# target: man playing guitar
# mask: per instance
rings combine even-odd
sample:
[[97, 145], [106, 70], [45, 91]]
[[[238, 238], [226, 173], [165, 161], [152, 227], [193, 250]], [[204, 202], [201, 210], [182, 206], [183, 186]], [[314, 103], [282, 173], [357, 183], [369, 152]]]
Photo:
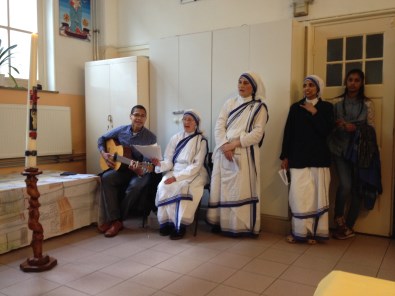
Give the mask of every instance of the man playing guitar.
[[[132, 108], [130, 116], [131, 121], [131, 125], [125, 125], [112, 129], [98, 139], [98, 149], [102, 157], [102, 168], [109, 168], [103, 172], [101, 178], [102, 190], [100, 207], [102, 220], [97, 229], [107, 237], [115, 237], [123, 227], [122, 219], [123, 221], [132, 207], [133, 208], [143, 196], [147, 188], [152, 180], [151, 167], [146, 161], [141, 153], [134, 149], [133, 145], [152, 145], [156, 144], [156, 136], [144, 126], [147, 118], [147, 113], [145, 107], [141, 105], [137, 105]], [[115, 144], [119, 144], [123, 151], [128, 153], [127, 157], [117, 152], [111, 151], [110, 146]]]

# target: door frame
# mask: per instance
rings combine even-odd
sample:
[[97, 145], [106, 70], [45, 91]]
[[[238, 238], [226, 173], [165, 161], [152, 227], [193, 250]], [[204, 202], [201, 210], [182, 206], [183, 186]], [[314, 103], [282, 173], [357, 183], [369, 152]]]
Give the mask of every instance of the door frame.
[[[306, 73], [313, 73], [314, 65], [314, 59], [315, 51], [314, 44], [315, 40], [314, 35], [314, 31], [316, 27], [329, 25], [350, 23], [348, 22], [362, 21], [375, 19], [393, 17], [395, 18], [395, 9], [391, 9], [386, 11], [377, 11], [368, 13], [364, 13], [349, 15], [340, 16], [322, 19], [314, 20], [307, 21], [305, 24], [307, 33], [306, 40]], [[392, 155], [392, 159], [391, 186], [390, 190], [391, 194], [391, 204], [392, 208], [389, 226], [390, 230], [389, 236], [395, 237], [395, 178], [395, 119], [392, 126], [393, 130], [392, 132], [393, 136], [392, 141], [393, 148]], [[395, 100], [395, 96], [393, 99]], [[395, 115], [395, 109], [394, 112]]]

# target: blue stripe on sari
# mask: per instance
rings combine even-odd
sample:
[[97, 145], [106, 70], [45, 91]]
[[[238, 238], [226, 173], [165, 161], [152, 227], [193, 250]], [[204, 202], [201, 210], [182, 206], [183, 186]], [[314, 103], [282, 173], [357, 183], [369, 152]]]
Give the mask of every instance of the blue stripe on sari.
[[241, 104], [241, 105], [229, 112], [228, 119], [227, 123], [225, 128], [228, 129], [228, 128], [233, 122], [236, 118], [240, 116], [240, 115], [248, 106], [252, 104], [258, 103], [261, 101], [259, 100], [251, 100], [251, 101]]
[[318, 217], [322, 215], [327, 212], [328, 212], [329, 208], [330, 207], [326, 206], [322, 208], [317, 210], [318, 211], [303, 213], [292, 213], [292, 216], [299, 219], [306, 219], [311, 218]]
[[214, 204], [210, 204], [209, 202], [208, 206], [210, 208], [221, 208], [234, 207], [238, 207], [250, 204], [254, 204], [259, 203], [258, 197], [253, 197], [249, 198], [237, 201], [219, 202]]
[[163, 200], [158, 204], [158, 207], [164, 206], [169, 204], [183, 200], [188, 200], [192, 201], [193, 199], [192, 195], [190, 194], [178, 194], [176, 195], [171, 197]]
[[202, 133], [198, 132], [195, 132], [195, 133], [181, 140], [177, 145], [175, 149], [175, 152], [172, 160], [174, 165], [177, 158], [182, 150], [190, 140], [196, 136], [200, 135]]

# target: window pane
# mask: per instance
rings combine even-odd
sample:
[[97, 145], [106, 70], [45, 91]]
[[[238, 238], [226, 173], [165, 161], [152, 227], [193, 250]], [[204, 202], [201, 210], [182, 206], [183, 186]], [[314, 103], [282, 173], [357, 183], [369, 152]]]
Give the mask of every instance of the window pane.
[[367, 35], [366, 40], [366, 58], [378, 58], [383, 57], [383, 34], [376, 34], [374, 35]]
[[383, 61], [367, 61], [365, 67], [365, 83], [368, 84], [381, 84], [382, 82], [383, 65]]
[[349, 63], [346, 63], [345, 68], [345, 73], [347, 73], [351, 70], [354, 69], [358, 69], [362, 70], [362, 62], [353, 62]]
[[331, 39], [333, 40], [328, 40], [327, 45], [327, 60], [328, 62], [335, 61], [341, 61], [343, 58], [343, 39]]
[[0, 28], [0, 35], [1, 43], [1, 47], [8, 47], [8, 39], [7, 30], [5, 29]]
[[8, 22], [7, 7], [7, 0], [0, 0], [0, 25], [4, 26], [8, 26]]
[[346, 38], [346, 60], [349, 60], [362, 59], [363, 47], [363, 40], [362, 36], [356, 36], [354, 37], [350, 37]]
[[[0, 27], [0, 35], [1, 43], [1, 47], [5, 48], [8, 47], [8, 38], [6, 29], [1, 29]], [[4, 65], [3, 64], [0, 68], [0, 74], [7, 74], [8, 72], [8, 68], [7, 66], [8, 64]]]
[[16, 67], [19, 71], [19, 74], [14, 71], [12, 73], [13, 76], [18, 78], [27, 79], [29, 78], [30, 53], [31, 39], [31, 34], [24, 33], [15, 31], [11, 31], [10, 40], [10, 44], [18, 44], [14, 51], [13, 57], [11, 61], [12, 66]]
[[326, 82], [326, 86], [341, 86], [342, 84], [342, 64], [329, 64], [327, 65]]
[[11, 0], [10, 3], [10, 26], [17, 29], [24, 30], [31, 32], [37, 32], [37, 0]]

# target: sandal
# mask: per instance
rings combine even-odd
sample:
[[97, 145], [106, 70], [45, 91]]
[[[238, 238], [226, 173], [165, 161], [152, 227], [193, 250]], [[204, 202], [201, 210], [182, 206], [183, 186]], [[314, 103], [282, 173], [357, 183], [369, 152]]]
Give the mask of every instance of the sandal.
[[309, 245], [313, 245], [317, 244], [317, 241], [314, 239], [308, 239], [307, 242]]
[[286, 240], [287, 242], [292, 244], [296, 243], [296, 239], [291, 235], [288, 235], [286, 238]]

